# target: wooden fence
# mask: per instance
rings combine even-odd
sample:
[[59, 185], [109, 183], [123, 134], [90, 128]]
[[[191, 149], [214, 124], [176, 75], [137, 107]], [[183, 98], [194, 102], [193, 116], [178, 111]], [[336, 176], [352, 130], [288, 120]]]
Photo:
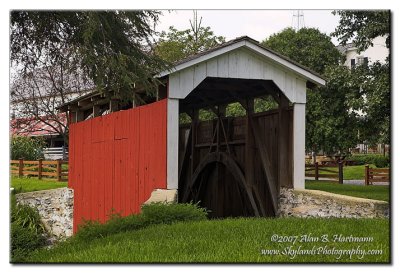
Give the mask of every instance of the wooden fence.
[[366, 186], [374, 184], [372, 183], [375, 182], [389, 182], [390, 176], [389, 178], [390, 170], [389, 168], [370, 168], [369, 165], [365, 165], [365, 184]]
[[17, 175], [21, 177], [29, 175], [38, 177], [38, 179], [42, 179], [43, 177], [54, 178], [58, 181], [68, 181], [68, 169], [63, 169], [63, 165], [68, 165], [68, 161], [59, 160], [51, 161], [40, 160], [36, 161], [32, 161], [20, 159], [18, 160], [11, 160], [10, 168], [11, 174]]
[[[313, 177], [316, 181], [320, 180], [320, 178], [326, 178], [325, 181], [334, 181], [340, 183], [338, 184], [343, 184], [343, 162], [339, 161], [338, 163], [332, 163], [321, 165], [317, 162], [314, 164], [306, 164], [305, 175], [305, 177]], [[331, 169], [327, 169], [327, 167], [336, 167], [339, 169], [336, 171]], [[325, 173], [320, 173], [323, 172]]]

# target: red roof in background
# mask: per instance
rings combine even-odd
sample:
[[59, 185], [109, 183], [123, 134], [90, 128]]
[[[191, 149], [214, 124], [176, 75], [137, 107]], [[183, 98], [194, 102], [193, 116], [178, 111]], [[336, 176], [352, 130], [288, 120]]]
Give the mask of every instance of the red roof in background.
[[[42, 119], [46, 122], [32, 118], [25, 118], [15, 119], [11, 120], [10, 125], [10, 132], [12, 135], [31, 136], [43, 136], [60, 135], [52, 126], [62, 129], [59, 123], [50, 118], [50, 117], [46, 120], [44, 116]], [[59, 121], [61, 121], [66, 127], [67, 123], [66, 113], [58, 113]]]

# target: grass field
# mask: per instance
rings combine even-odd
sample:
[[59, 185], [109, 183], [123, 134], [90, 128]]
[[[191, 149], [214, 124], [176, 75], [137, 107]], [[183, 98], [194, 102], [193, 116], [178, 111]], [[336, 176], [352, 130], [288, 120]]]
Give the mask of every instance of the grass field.
[[58, 182], [54, 180], [40, 180], [36, 178], [27, 178], [11, 177], [11, 181], [10, 186], [14, 188], [16, 193], [27, 192], [52, 189], [58, 188], [65, 187], [67, 186], [67, 182]]
[[[362, 180], [364, 179], [365, 167], [364, 165], [360, 165], [358, 166], [344, 166], [343, 169], [343, 176], [345, 180]], [[319, 167], [321, 168], [333, 171], [338, 171], [338, 167]], [[332, 173], [321, 170], [318, 172], [321, 174], [332, 174]], [[375, 165], [372, 164], [368, 165], [372, 168], [375, 168]]]
[[[385, 219], [336, 219], [266, 218], [236, 218], [238, 219], [209, 220], [186, 222], [181, 222], [169, 225], [157, 225], [134, 231], [120, 233], [88, 241], [70, 240], [51, 249], [38, 251], [28, 258], [28, 262], [39, 263], [189, 263], [348, 263], [363, 263], [368, 262], [389, 263], [389, 221]], [[335, 235], [359, 237], [372, 237], [372, 242], [341, 242], [333, 240]], [[287, 239], [293, 242], [278, 242], [279, 238], [283, 241]], [[294, 237], [278, 237], [281, 236], [298, 236], [293, 243]], [[349, 254], [352, 249], [360, 254]], [[328, 242], [323, 242], [321, 238], [327, 238]], [[363, 254], [362, 251], [371, 251]], [[314, 237], [313, 242], [309, 240]]]
[[321, 181], [306, 181], [306, 186], [305, 184], [306, 189], [318, 190], [330, 192], [345, 195], [358, 197], [378, 200], [389, 201], [389, 186], [377, 185], [363, 186], [365, 185], [354, 185], [340, 184], [331, 182]]

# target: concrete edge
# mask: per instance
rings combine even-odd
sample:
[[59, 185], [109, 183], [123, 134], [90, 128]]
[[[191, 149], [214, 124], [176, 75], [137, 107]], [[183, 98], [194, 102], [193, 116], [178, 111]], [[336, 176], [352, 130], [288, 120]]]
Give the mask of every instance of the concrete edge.
[[345, 202], [352, 203], [366, 203], [370, 204], [372, 203], [378, 205], [388, 205], [389, 203], [385, 201], [356, 197], [344, 195], [317, 190], [301, 189], [294, 189], [293, 192], [295, 194], [308, 194], [312, 195], [316, 197], [333, 198], [338, 199]]
[[158, 202], [173, 203], [177, 202], [177, 192], [179, 192], [175, 189], [154, 189], [151, 194], [151, 195], [147, 201], [142, 204], [149, 204]]

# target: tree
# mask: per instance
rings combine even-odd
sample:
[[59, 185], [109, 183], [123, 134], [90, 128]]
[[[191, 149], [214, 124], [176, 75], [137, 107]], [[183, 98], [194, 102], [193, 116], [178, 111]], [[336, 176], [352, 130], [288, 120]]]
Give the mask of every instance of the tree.
[[350, 148], [355, 146], [357, 142], [357, 113], [353, 111], [347, 101], [348, 96], [356, 92], [359, 88], [358, 84], [353, 84], [354, 80], [350, 70], [340, 65], [343, 59], [342, 56], [331, 41], [330, 37], [313, 28], [303, 28], [298, 31], [289, 28], [271, 36], [261, 43], [266, 46], [315, 71], [323, 75], [326, 80], [326, 87], [318, 88], [314, 90], [307, 89], [306, 126], [306, 149], [309, 151], [316, 151], [323, 150], [326, 154], [344, 153]]
[[168, 32], [162, 31], [159, 39], [156, 44], [155, 49], [156, 55], [169, 62], [176, 62], [190, 56], [214, 47], [226, 41], [225, 38], [221, 36], [216, 36], [210, 27], [201, 27], [201, 17], [199, 21], [196, 12], [194, 12], [194, 17], [193, 22], [190, 21], [191, 28], [184, 30], [178, 30], [171, 25]]
[[386, 37], [386, 47], [390, 48], [390, 10], [374, 11], [365, 11], [343, 10], [335, 11], [332, 14], [340, 16], [339, 25], [331, 35], [338, 38], [340, 44], [344, 45], [353, 38], [353, 42], [360, 52], [365, 51], [368, 47], [373, 46], [373, 39], [379, 36], [383, 36]]
[[331, 41], [330, 37], [322, 33], [318, 29], [312, 28], [303, 28], [296, 32], [293, 28], [287, 28], [280, 32], [272, 35], [267, 39], [261, 42], [263, 45], [311, 69], [318, 73], [323, 74], [326, 67], [339, 64], [342, 59], [342, 56]]
[[[358, 98], [363, 98], [352, 100], [352, 107], [357, 108], [365, 114], [362, 119], [363, 126], [361, 127], [360, 134], [363, 139], [373, 144], [390, 142], [390, 110], [391, 106], [390, 97], [390, 55], [386, 58], [385, 63], [380, 62], [376, 62], [366, 67], [358, 67], [352, 71], [360, 78], [359, 82], [360, 86]], [[386, 46], [390, 51], [390, 11], [386, 10], [380, 11], [355, 11], [349, 10], [345, 11], [334, 11], [333, 13], [340, 16], [339, 25], [331, 35], [336, 36], [342, 45], [352, 39], [359, 52], [366, 50], [368, 47], [373, 46], [373, 40], [377, 37], [386, 37]]]
[[64, 143], [68, 144], [68, 131], [69, 117], [64, 113], [58, 113], [56, 108], [60, 105], [81, 94], [93, 89], [93, 85], [81, 79], [79, 71], [70, 71], [66, 72], [67, 65], [60, 58], [57, 65], [48, 66], [44, 61], [41, 67], [29, 72], [22, 73], [13, 80], [11, 87], [11, 101], [12, 113], [15, 118], [11, 124], [11, 128], [18, 129], [23, 128], [26, 133], [34, 133], [38, 129], [36, 125], [38, 122], [47, 125], [42, 129], [52, 135], [55, 132], [64, 139]]
[[146, 10], [142, 11], [56, 11], [15, 11], [11, 13], [11, 59], [15, 67], [19, 68], [21, 74], [28, 75], [35, 70], [44, 66], [43, 62], [49, 67], [59, 64], [61, 59], [66, 64], [65, 71], [68, 72], [81, 70], [82, 77], [90, 79], [99, 91], [109, 96], [114, 95], [123, 100], [129, 101], [137, 99], [133, 91], [136, 86], [140, 86], [149, 92], [156, 90], [158, 80], [153, 77], [154, 74], [169, 67], [161, 58], [148, 53], [151, 51], [152, 37], [155, 33], [152, 27], [158, 20], [160, 12]]

